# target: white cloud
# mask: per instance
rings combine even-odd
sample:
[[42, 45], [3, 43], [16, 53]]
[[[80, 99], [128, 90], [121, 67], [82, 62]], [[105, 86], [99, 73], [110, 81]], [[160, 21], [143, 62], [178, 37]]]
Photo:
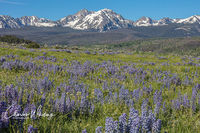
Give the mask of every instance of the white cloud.
[[23, 3], [13, 1], [7, 0], [0, 0], [0, 3], [3, 3], [15, 5], [23, 5]]

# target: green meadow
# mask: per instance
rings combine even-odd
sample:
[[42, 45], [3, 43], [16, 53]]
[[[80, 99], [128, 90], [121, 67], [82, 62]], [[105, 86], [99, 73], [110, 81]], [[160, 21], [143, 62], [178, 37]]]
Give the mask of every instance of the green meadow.
[[[111, 45], [107, 46], [97, 45], [90, 48], [86, 46], [74, 49], [74, 46], [66, 48], [71, 52], [66, 52], [65, 49], [44, 48], [36, 49], [23, 48], [1, 44], [0, 48], [0, 59], [5, 58], [5, 61], [0, 62], [0, 102], [7, 102], [7, 108], [13, 101], [20, 106], [21, 113], [29, 105], [35, 105], [36, 109], [42, 103], [42, 113], [52, 113], [54, 117], [41, 116], [34, 119], [27, 117], [22, 120], [10, 118], [8, 124], [1, 129], [1, 132], [14, 132], [19, 133], [28, 131], [28, 127], [31, 125], [40, 133], [58, 133], [62, 132], [67, 133], [78, 133], [85, 129], [90, 133], [93, 133], [98, 126], [102, 126], [102, 132], [106, 132], [105, 122], [107, 117], [111, 117], [115, 120], [119, 120], [120, 116], [125, 113], [129, 116], [130, 107], [136, 109], [141, 117], [142, 112], [141, 107], [144, 101], [148, 99], [148, 109], [155, 113], [155, 108], [159, 108], [159, 112], [154, 117], [161, 120], [161, 132], [178, 133], [187, 133], [191, 132], [196, 133], [200, 131], [200, 85], [200, 58], [198, 58], [198, 54], [190, 55], [191, 50], [188, 54], [172, 52], [157, 52], [158, 48], [155, 48], [155, 51], [142, 51], [140, 47], [147, 48], [147, 44], [139, 46], [136, 50], [134, 44], [127, 45], [121, 49], [119, 45]], [[157, 92], [161, 92], [160, 101], [158, 105], [154, 99]], [[6, 89], [9, 88], [16, 91], [9, 96]], [[140, 132], [148, 132], [142, 127], [140, 127]], [[100, 96], [95, 89], [102, 91]], [[61, 107], [62, 105], [65, 111], [60, 111]], [[127, 118], [127, 127], [128, 125], [128, 117]], [[81, 104], [88, 104], [82, 106]]]

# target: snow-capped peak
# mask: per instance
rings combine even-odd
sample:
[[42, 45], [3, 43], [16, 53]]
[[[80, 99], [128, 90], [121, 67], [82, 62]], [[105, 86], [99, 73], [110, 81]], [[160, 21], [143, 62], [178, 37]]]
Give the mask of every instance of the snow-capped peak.
[[152, 26], [154, 22], [153, 21], [151, 18], [147, 17], [143, 17], [141, 18], [134, 23], [135, 26]]
[[105, 8], [105, 9], [100, 10], [100, 11], [107, 12], [113, 12], [113, 10]]
[[39, 18], [36, 16], [24, 16], [20, 18], [21, 23], [25, 26], [30, 26], [45, 27], [53, 27], [57, 25], [56, 22], [54, 22], [50, 20], [43, 18]]
[[0, 28], [19, 28], [23, 25], [21, 23], [18, 19], [14, 19], [14, 18], [7, 15], [0, 15]]
[[89, 29], [93, 29], [101, 31], [106, 31], [106, 30], [129, 27], [131, 24], [131, 22], [127, 20], [126, 20], [120, 15], [116, 13], [109, 9], [104, 9], [94, 12], [89, 11], [85, 10], [82, 10], [75, 14], [76, 15], [71, 15], [64, 18], [60, 20], [60, 23], [65, 27], [70, 27], [76, 29], [82, 30]]
[[75, 14], [67, 16], [57, 21], [52, 21], [48, 19], [42, 18], [40, 18], [36, 16], [25, 16], [20, 18], [16, 18], [16, 19], [12, 17], [4, 15], [0, 15], [0, 28], [20, 28], [24, 26], [48, 27], [56, 27], [54, 26], [68, 27], [81, 30], [94, 29], [98, 31], [105, 31], [113, 29], [126, 28], [137, 26], [159, 26], [171, 24], [175, 23], [188, 24], [194, 24], [192, 23], [200, 24], [200, 15], [196, 15], [183, 19], [175, 19], [165, 18], [158, 20], [154, 20], [148, 17], [143, 17], [136, 21], [135, 22], [125, 19], [119, 14], [110, 9], [106, 8], [98, 11], [89, 11], [86, 9], [81, 10]]
[[75, 16], [79, 17], [83, 17], [91, 13], [92, 12], [87, 10], [87, 9], [83, 9], [81, 10], [74, 15]]
[[185, 23], [183, 24], [192, 23], [199, 23], [200, 25], [200, 15], [196, 15], [183, 19], [177, 19], [176, 23]]

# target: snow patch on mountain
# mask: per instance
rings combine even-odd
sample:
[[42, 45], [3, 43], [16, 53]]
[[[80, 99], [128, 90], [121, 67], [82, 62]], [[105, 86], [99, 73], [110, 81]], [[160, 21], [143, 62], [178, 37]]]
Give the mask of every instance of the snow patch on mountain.
[[200, 24], [200, 16], [199, 15], [195, 15], [184, 19], [178, 19], [177, 18], [176, 23], [182, 23], [186, 24], [190, 23], [188, 24], [196, 23]]
[[21, 22], [17, 19], [15, 19], [12, 17], [5, 15], [0, 15], [0, 28], [20, 28], [22, 26]]
[[71, 15], [61, 19], [60, 22], [64, 27], [70, 27], [74, 29], [84, 30], [87, 29], [95, 29], [100, 31], [104, 31], [112, 29], [123, 28], [127, 28], [131, 26], [132, 24], [132, 22], [128, 20], [126, 20], [120, 15], [116, 13], [109, 9], [103, 9], [95, 12], [91, 12], [86, 10], [83, 10], [74, 15]]
[[200, 24], [200, 17], [199, 15], [195, 15], [184, 19], [175, 19], [165, 18], [158, 20], [154, 20], [148, 17], [143, 17], [136, 21], [135, 22], [130, 20], [125, 19], [119, 14], [110, 9], [104, 9], [97, 11], [88, 11], [87, 9], [83, 9], [75, 14], [67, 16], [57, 21], [52, 21], [48, 19], [42, 18], [40, 18], [36, 16], [26, 16], [19, 18], [15, 18], [8, 16], [4, 15], [0, 15], [0, 28], [20, 28], [24, 26], [48, 27], [53, 27], [58, 26], [65, 27], [69, 27], [74, 29], [83, 30], [93, 29], [101, 32], [110, 30], [114, 29], [127, 28], [137, 27], [144, 26], [160, 26], [167, 25], [175, 23], [180, 24], [192, 24], [197, 23], [195, 24]]
[[43, 18], [39, 18], [36, 16], [25, 16], [20, 18], [21, 23], [25, 26], [29, 26], [44, 27], [53, 27], [57, 25], [56, 22], [54, 22], [50, 20]]

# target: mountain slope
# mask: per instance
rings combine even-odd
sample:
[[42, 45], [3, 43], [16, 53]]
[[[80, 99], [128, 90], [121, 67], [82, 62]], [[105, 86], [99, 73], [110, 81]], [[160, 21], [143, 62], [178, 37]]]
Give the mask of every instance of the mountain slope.
[[34, 27], [26, 26], [22, 28], [8, 29], [0, 29], [0, 36], [3, 35], [14, 35], [18, 37], [36, 42], [43, 44], [48, 44], [52, 45], [57, 44], [80, 45], [91, 44], [95, 44], [114, 43], [130, 41], [137, 39], [150, 38], [166, 38], [181, 37], [185, 37], [200, 36], [200, 25], [198, 24], [176, 24], [172, 23], [172, 24], [160, 26], [149, 26], [145, 27], [145, 26], [129, 28], [127, 29], [120, 29], [112, 30], [105, 32], [99, 32], [80, 30], [75, 30], [71, 28], [67, 27]]
[[189, 17], [185, 19], [177, 19], [175, 23], [191, 24], [196, 23], [200, 24], [200, 15], [196, 15]]
[[15, 19], [12, 17], [5, 15], [0, 15], [0, 28], [18, 28], [22, 27], [22, 25], [20, 21], [18, 20], [20, 19]]
[[199, 15], [195, 15], [184, 19], [177, 19], [165, 18], [158, 20], [154, 20], [148, 17], [143, 17], [136, 21], [135, 22], [124, 18], [120, 15], [109, 9], [104, 9], [97, 11], [89, 11], [85, 9], [83, 9], [75, 14], [67, 16], [57, 21], [54, 21], [43, 18], [39, 18], [36, 16], [26, 16], [19, 18], [15, 18], [8, 16], [4, 15], [0, 15], [0, 28], [21, 28], [25, 26], [46, 27], [68, 27], [73, 29], [82, 30], [90, 30], [103, 32], [104, 31], [109, 31], [115, 29], [120, 29], [138, 27], [160, 26], [168, 25], [173, 24], [200, 24], [200, 17]]
[[24, 26], [29, 26], [44, 27], [53, 27], [57, 26], [57, 23], [47, 19], [43, 18], [39, 18], [36, 16], [24, 16], [19, 19], [19, 20], [23, 25]]
[[104, 9], [96, 12], [92, 12], [87, 10], [82, 10], [74, 15], [68, 16], [64, 18], [63, 18], [59, 21], [62, 26], [66, 27], [70, 27], [74, 29], [84, 30], [89, 29], [93, 29], [101, 31], [105, 31], [113, 29], [123, 28], [127, 28], [132, 27], [132, 21], [127, 20], [125, 19], [120, 15], [116, 13], [109, 9]]

